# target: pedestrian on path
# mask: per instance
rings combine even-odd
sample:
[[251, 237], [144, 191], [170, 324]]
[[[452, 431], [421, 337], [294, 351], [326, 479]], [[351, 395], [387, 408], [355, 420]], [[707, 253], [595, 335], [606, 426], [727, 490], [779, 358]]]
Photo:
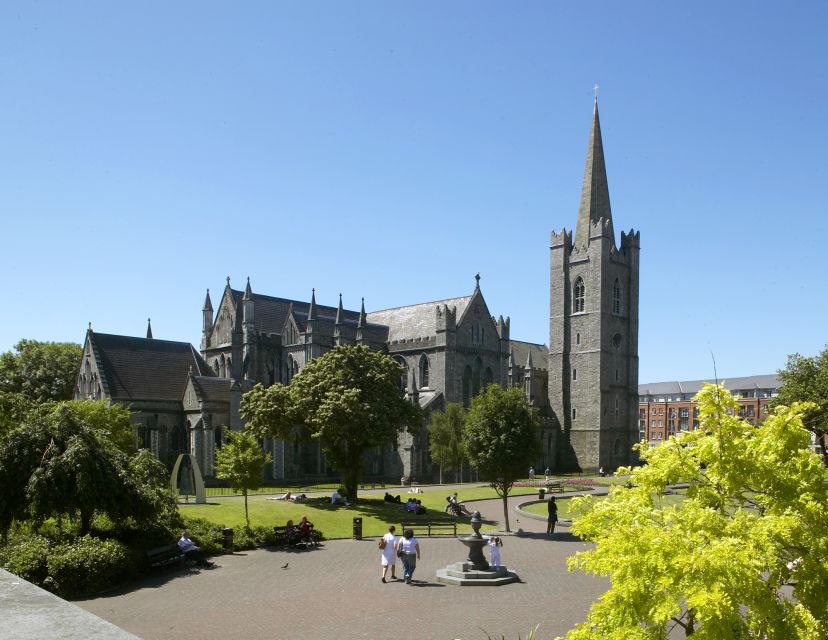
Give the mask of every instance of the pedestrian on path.
[[489, 547], [491, 555], [491, 560], [490, 565], [493, 567], [500, 567], [501, 565], [500, 547], [502, 546], [502, 539], [498, 536], [494, 536], [489, 539], [487, 544]]
[[547, 534], [550, 535], [554, 534], [554, 530], [558, 519], [557, 508], [556, 500], [554, 496], [550, 496], [550, 499], [548, 503], [548, 519]]
[[395, 536], [395, 526], [391, 525], [385, 535], [381, 538], [380, 545], [382, 552], [381, 562], [382, 568], [382, 574], [381, 581], [386, 584], [386, 577], [389, 566], [391, 567], [391, 580], [396, 580], [395, 570], [397, 558], [396, 545], [397, 540]]
[[529, 477], [529, 481], [534, 481], [535, 477], [535, 473], [534, 468], [533, 466], [529, 468], [528, 477]]
[[401, 538], [397, 541], [396, 548], [397, 552], [400, 557], [403, 566], [405, 583], [411, 585], [413, 573], [416, 567], [416, 563], [420, 558], [420, 548], [418, 540], [414, 537], [413, 528], [406, 528]]

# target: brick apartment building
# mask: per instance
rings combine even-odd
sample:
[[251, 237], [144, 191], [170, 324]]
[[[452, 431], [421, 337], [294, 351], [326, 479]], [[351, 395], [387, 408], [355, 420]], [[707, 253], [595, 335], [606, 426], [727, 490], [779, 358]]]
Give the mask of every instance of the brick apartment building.
[[[712, 382], [708, 380], [698, 380], [679, 382], [662, 382], [639, 385], [639, 439], [645, 439], [652, 444], [656, 444], [679, 431], [696, 429], [699, 425], [698, 410], [692, 399], [700, 390], [704, 382]], [[777, 395], [781, 382], [778, 374], [770, 374], [726, 379], [722, 381], [726, 389], [738, 397], [741, 406], [740, 415], [753, 424], [760, 422], [768, 413], [768, 404], [771, 398]]]

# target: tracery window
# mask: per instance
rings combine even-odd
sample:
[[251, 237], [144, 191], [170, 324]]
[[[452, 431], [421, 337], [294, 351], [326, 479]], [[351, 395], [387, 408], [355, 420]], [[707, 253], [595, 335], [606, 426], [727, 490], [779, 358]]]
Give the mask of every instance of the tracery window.
[[584, 311], [585, 307], [585, 285], [583, 280], [580, 276], [575, 280], [573, 300], [573, 313], [579, 313]]
[[426, 355], [422, 354], [420, 361], [420, 379], [421, 387], [425, 388], [429, 387], [429, 361]]

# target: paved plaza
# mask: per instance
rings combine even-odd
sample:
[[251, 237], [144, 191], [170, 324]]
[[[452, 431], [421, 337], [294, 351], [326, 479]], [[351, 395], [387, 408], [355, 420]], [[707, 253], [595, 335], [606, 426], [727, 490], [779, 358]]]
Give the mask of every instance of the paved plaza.
[[[329, 541], [322, 547], [307, 552], [268, 548], [216, 557], [216, 569], [189, 568], [162, 573], [106, 595], [76, 603], [83, 608], [145, 639], [322, 639], [393, 638], [397, 640], [432, 639], [518, 639], [539, 623], [539, 638], [546, 640], [562, 634], [583, 619], [591, 602], [607, 588], [607, 582], [579, 573], [566, 572], [566, 558], [585, 547], [562, 526], [552, 539], [545, 535], [545, 523], [514, 512], [515, 505], [528, 499], [525, 495], [510, 500], [510, 520], [513, 531], [521, 527], [526, 535], [505, 537], [502, 552], [503, 563], [520, 576], [521, 582], [499, 587], [461, 587], [438, 584], [435, 575], [437, 569], [465, 558], [465, 547], [453, 538], [420, 538], [423, 557], [414, 575], [415, 585], [380, 582], [380, 555], [375, 539]], [[488, 519], [502, 520], [500, 499], [470, 503]]]

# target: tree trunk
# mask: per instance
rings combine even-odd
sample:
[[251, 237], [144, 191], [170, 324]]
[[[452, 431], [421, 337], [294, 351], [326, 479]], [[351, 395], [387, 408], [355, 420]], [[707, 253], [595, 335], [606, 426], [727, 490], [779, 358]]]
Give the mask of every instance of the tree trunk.
[[511, 532], [509, 520], [508, 508], [507, 503], [508, 499], [508, 495], [504, 487], [503, 495], [502, 493], [503, 508], [505, 527], [505, 532]]
[[250, 525], [248, 509], [248, 493], [247, 489], [243, 489], [244, 502], [245, 514], [246, 526], [249, 531]]
[[81, 509], [80, 514], [81, 536], [85, 535], [89, 533], [91, 529], [91, 523], [93, 518], [94, 512], [93, 510], [89, 510]]
[[439, 484], [443, 485], [443, 464], [441, 460], [439, 468]]

